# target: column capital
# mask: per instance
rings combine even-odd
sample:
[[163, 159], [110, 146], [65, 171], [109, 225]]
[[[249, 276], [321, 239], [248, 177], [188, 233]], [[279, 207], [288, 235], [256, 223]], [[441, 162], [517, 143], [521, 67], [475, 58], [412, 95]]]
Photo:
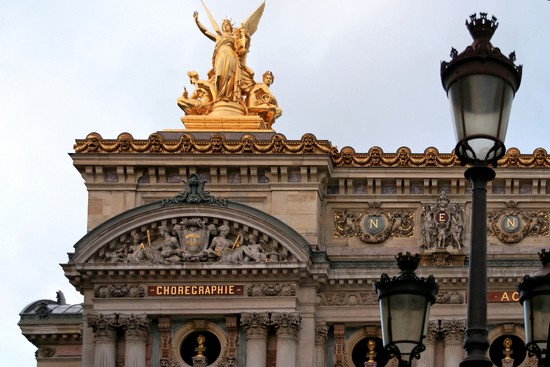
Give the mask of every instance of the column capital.
[[444, 320], [441, 324], [441, 330], [443, 334], [445, 343], [448, 344], [462, 344], [464, 337], [466, 329], [465, 320]]
[[438, 321], [430, 321], [428, 325], [428, 328], [425, 340], [425, 344], [435, 344], [436, 341], [438, 336], [441, 335], [441, 330], [440, 325]]
[[328, 326], [326, 322], [316, 322], [315, 325], [315, 345], [318, 346], [325, 346], [327, 340], [328, 332]]
[[149, 321], [146, 315], [137, 315], [132, 314], [128, 315], [120, 315], [120, 322], [125, 331], [126, 340], [139, 341], [146, 341], [149, 328]]
[[242, 313], [240, 322], [241, 326], [245, 329], [247, 337], [255, 335], [261, 335], [263, 336], [267, 334], [267, 328], [269, 324], [269, 313]]
[[116, 339], [116, 329], [119, 325], [119, 319], [118, 314], [90, 314], [87, 318], [87, 322], [89, 327], [91, 327], [94, 333], [94, 340], [99, 341], [99, 340], [112, 341]]
[[271, 323], [275, 328], [278, 334], [290, 334], [296, 336], [300, 329], [301, 323], [301, 315], [298, 313], [271, 313]]

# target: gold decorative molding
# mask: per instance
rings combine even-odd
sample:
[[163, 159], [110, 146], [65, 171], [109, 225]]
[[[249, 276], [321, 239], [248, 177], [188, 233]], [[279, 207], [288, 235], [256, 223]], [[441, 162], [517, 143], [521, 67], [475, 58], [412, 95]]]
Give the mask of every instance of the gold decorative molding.
[[[195, 138], [194, 134], [183, 131], [178, 139], [167, 139], [162, 132], [153, 133], [146, 139], [134, 139], [130, 133], [122, 133], [115, 139], [105, 139], [99, 134], [94, 132], [87, 135], [86, 139], [76, 139], [74, 149], [76, 153], [97, 153], [101, 154], [112, 153], [150, 154], [298, 154], [329, 155], [335, 166], [364, 167], [459, 167], [460, 163], [454, 153], [440, 153], [437, 148], [431, 147], [426, 148], [423, 153], [412, 153], [409, 147], [401, 147], [394, 153], [386, 153], [380, 147], [374, 146], [366, 153], [356, 153], [354, 148], [347, 146], [339, 150], [327, 140], [319, 140], [311, 133], [304, 134], [300, 140], [289, 140], [282, 134], [276, 133], [269, 139], [260, 140], [253, 134], [245, 133], [238, 140], [226, 138], [223, 134], [212, 133], [209, 139]], [[498, 166], [503, 167], [534, 168], [550, 168], [550, 157], [544, 148], [536, 148], [532, 154], [521, 154], [517, 148], [510, 148], [502, 159], [498, 160]]]

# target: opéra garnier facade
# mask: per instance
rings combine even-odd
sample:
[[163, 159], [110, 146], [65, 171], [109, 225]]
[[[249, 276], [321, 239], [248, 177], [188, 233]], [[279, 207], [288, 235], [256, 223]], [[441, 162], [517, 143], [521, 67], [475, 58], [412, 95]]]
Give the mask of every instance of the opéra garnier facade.
[[[185, 129], [157, 131], [145, 139], [136, 139], [128, 132], [107, 140], [96, 132], [76, 141], [71, 157], [88, 190], [88, 232], [75, 244], [62, 268], [72, 285], [83, 294], [83, 305], [67, 306], [63, 298], [36, 301], [22, 311], [20, 325], [24, 335], [37, 346], [37, 366], [81, 366], [85, 367], [144, 366], [291, 367], [364, 366], [371, 356], [379, 367], [397, 365], [382, 349], [378, 304], [373, 285], [383, 273], [397, 275], [395, 255], [400, 252], [420, 253], [419, 276], [434, 275], [440, 288], [424, 341], [426, 349], [414, 366], [457, 366], [462, 358], [466, 310], [471, 191], [454, 153], [440, 153], [434, 146], [415, 153], [405, 146], [392, 153], [375, 146], [362, 154], [349, 147], [339, 148], [308, 133], [292, 140], [272, 129], [282, 110], [269, 90], [274, 74], [265, 73], [263, 83], [254, 81], [254, 74], [245, 63], [251, 34], [255, 32], [263, 10], [263, 5], [238, 29], [226, 22], [211, 32], [194, 16], [199, 30], [215, 43], [212, 68], [201, 81], [196, 72], [188, 73], [196, 91], [178, 98]], [[543, 147], [525, 154], [512, 147], [498, 163], [497, 178], [488, 187], [488, 323], [491, 359], [498, 366], [508, 357], [521, 366], [536, 366], [535, 361], [526, 356], [522, 312], [515, 285], [540, 266], [536, 253], [547, 245], [550, 231], [550, 158]]]

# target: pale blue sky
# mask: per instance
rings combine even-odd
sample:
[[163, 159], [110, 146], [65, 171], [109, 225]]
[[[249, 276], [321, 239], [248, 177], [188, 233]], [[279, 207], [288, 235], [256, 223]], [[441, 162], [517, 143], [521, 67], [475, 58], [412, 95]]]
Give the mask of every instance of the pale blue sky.
[[[182, 113], [174, 101], [189, 84], [186, 72], [195, 69], [203, 77], [209, 69], [213, 45], [194, 25], [192, 12], [198, 10], [201, 21], [210, 26], [199, 0], [94, 0], [0, 1], [0, 147], [1, 165], [0, 218], [3, 224], [3, 265], [0, 270], [2, 301], [0, 313], [0, 367], [34, 367], [34, 348], [20, 333], [17, 314], [31, 301], [43, 298], [54, 299], [56, 290], [64, 291], [70, 304], [82, 301], [65, 278], [59, 264], [65, 262], [74, 243], [86, 233], [86, 189], [69, 156], [74, 140], [96, 130], [106, 138], [115, 138], [124, 130], [141, 139], [158, 130], [183, 128], [179, 119]], [[419, 153], [430, 145], [449, 153], [455, 145], [447, 99], [439, 81], [440, 60], [448, 60], [451, 46], [461, 51], [472, 42], [464, 24], [470, 13], [485, 11], [498, 17], [500, 25], [492, 42], [506, 54], [516, 50], [517, 62], [524, 65], [523, 81], [514, 103], [506, 145], [518, 147], [525, 154], [540, 146], [548, 149], [550, 134], [549, 72], [550, 2], [543, 0], [437, 0], [377, 0], [319, 1], [268, 0], [258, 31], [253, 35], [248, 64], [259, 77], [267, 69], [276, 75], [272, 89], [285, 113], [273, 127], [293, 140], [309, 132], [340, 147], [351, 145], [360, 153], [377, 144], [389, 153], [404, 145]], [[218, 21], [227, 16], [239, 25], [261, 2], [257, 0], [207, 0], [207, 4]]]

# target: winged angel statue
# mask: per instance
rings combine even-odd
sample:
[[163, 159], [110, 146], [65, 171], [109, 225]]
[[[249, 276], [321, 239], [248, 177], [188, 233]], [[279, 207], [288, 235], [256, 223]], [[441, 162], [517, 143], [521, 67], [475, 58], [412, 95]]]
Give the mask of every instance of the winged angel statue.
[[202, 2], [214, 32], [209, 31], [199, 20], [198, 12], [193, 12], [194, 19], [200, 31], [209, 39], [215, 42], [212, 60], [212, 68], [208, 73], [208, 80], [200, 80], [197, 72], [193, 71], [187, 72], [191, 83], [196, 89], [190, 96], [185, 88], [183, 95], [178, 100], [178, 104], [187, 115], [207, 115], [211, 113], [222, 104], [229, 105], [238, 105], [240, 113], [244, 115], [250, 114], [262, 117], [268, 127], [282, 114], [282, 110], [278, 107], [276, 100], [269, 90], [269, 86], [274, 80], [273, 74], [268, 71], [264, 74], [263, 83], [255, 83], [254, 78], [254, 73], [246, 64], [246, 58], [249, 51], [251, 37], [256, 31], [265, 7], [265, 1], [238, 27], [234, 27], [229, 19], [224, 19], [220, 27], [216, 22], [204, 2]]

